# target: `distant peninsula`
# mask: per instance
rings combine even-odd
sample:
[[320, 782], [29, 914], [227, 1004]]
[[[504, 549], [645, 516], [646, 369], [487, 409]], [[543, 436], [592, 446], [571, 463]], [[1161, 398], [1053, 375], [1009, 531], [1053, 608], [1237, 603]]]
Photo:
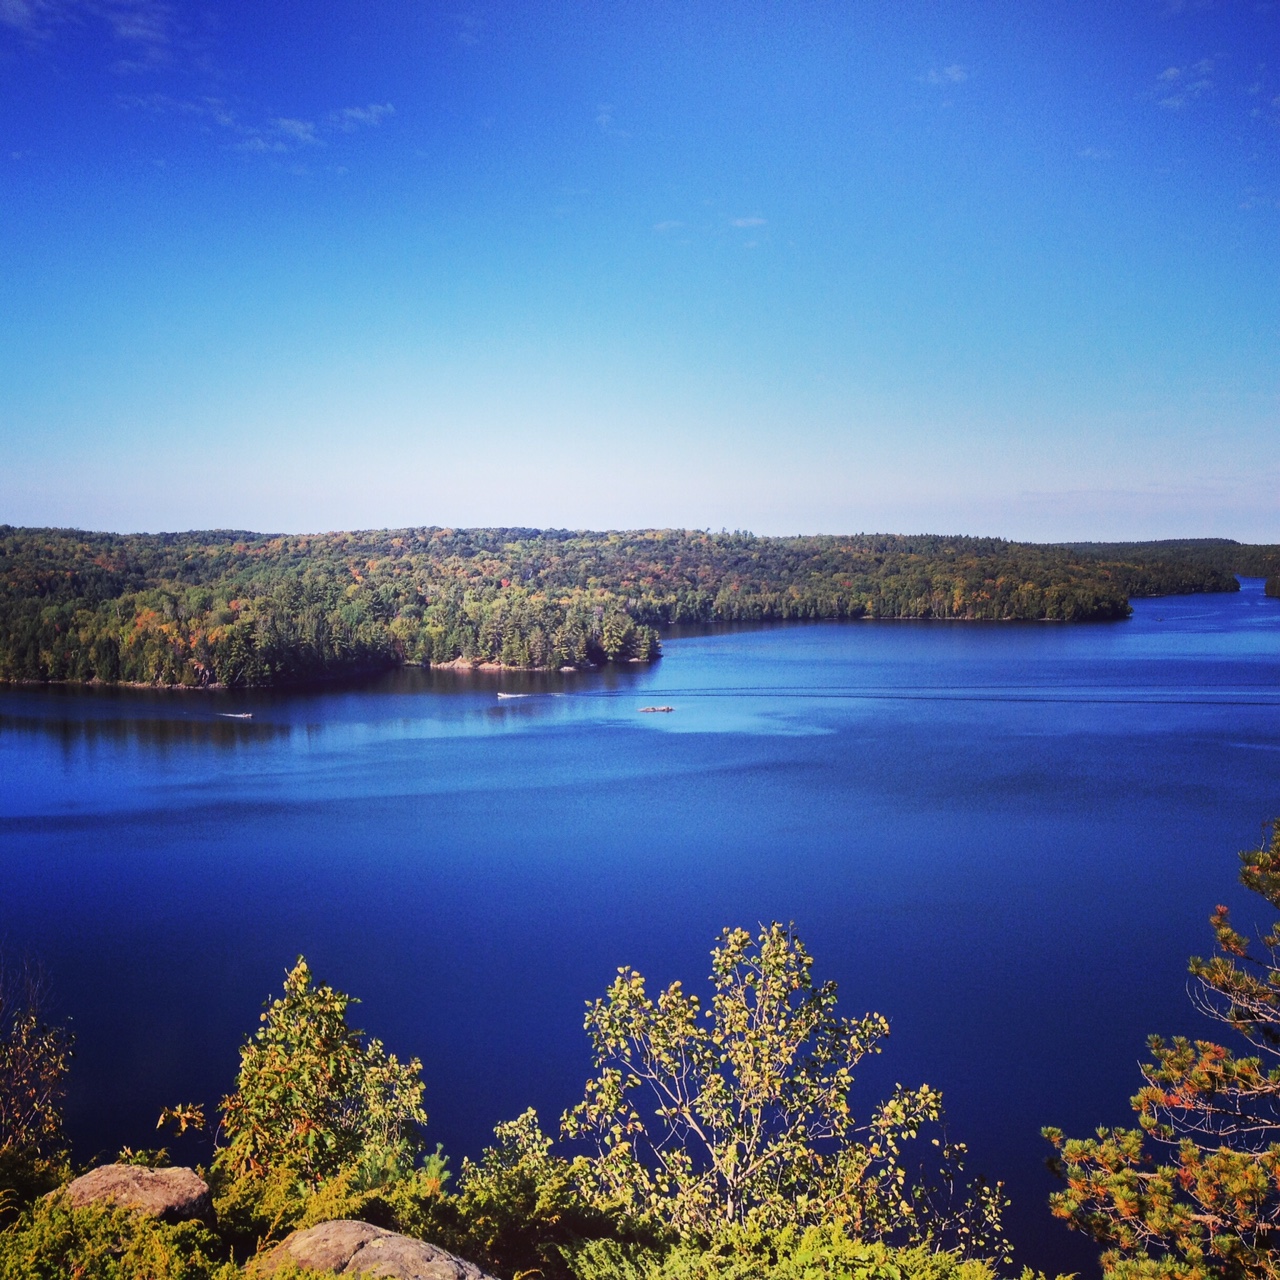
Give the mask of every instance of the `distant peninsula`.
[[0, 681], [125, 683], [204, 688], [302, 684], [412, 663], [550, 670], [649, 661], [660, 655], [660, 629], [682, 623], [881, 619], [1077, 622], [1126, 618], [1132, 597], [1238, 590], [1235, 574], [1266, 576], [1272, 594], [1280, 583], [1280, 548], [1213, 539], [1138, 543], [1027, 544], [992, 538], [880, 535], [776, 537], [694, 530], [595, 532], [517, 528], [457, 529], [431, 527], [299, 536], [227, 531], [122, 535], [0, 525]]

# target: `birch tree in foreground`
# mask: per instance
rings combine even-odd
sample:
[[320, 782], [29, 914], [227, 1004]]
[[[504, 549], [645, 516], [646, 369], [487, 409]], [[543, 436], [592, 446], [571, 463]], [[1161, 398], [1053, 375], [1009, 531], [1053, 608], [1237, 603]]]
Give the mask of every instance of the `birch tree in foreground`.
[[[597, 1155], [587, 1163], [598, 1200], [655, 1218], [682, 1234], [708, 1237], [725, 1227], [747, 1224], [768, 1228], [838, 1223], [855, 1239], [943, 1240], [988, 1255], [1005, 1250], [999, 1227], [1001, 1189], [978, 1187], [976, 1196], [954, 1211], [949, 1197], [913, 1178], [904, 1159], [904, 1146], [941, 1117], [941, 1094], [926, 1084], [912, 1090], [899, 1086], [860, 1123], [849, 1104], [855, 1069], [865, 1057], [879, 1052], [890, 1026], [878, 1012], [851, 1019], [836, 1013], [837, 985], [813, 983], [811, 957], [793, 931], [775, 922], [754, 938], [743, 929], [725, 929], [712, 953], [712, 1000], [707, 1008], [677, 981], [652, 998], [640, 973], [623, 967], [604, 997], [589, 1006], [586, 1021], [598, 1074], [587, 1083], [584, 1100], [563, 1117], [565, 1136], [594, 1140]], [[935, 1173], [954, 1174], [964, 1148], [936, 1140]]]

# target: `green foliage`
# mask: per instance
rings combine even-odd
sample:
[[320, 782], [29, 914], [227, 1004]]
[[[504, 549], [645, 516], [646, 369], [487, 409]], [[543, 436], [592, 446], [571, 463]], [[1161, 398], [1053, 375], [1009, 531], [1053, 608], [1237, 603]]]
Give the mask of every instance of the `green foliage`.
[[116, 1163], [154, 1169], [164, 1167], [170, 1164], [168, 1149], [164, 1148], [143, 1148], [135, 1149], [126, 1145], [118, 1153], [116, 1157]]
[[708, 1246], [685, 1244], [665, 1251], [629, 1249], [613, 1241], [591, 1242], [569, 1253], [575, 1280], [995, 1280], [995, 1273], [988, 1262], [963, 1259], [955, 1253], [926, 1247], [894, 1248], [879, 1242], [859, 1243], [834, 1225], [806, 1227], [790, 1226], [770, 1232], [757, 1227], [723, 1230]]
[[240, 1270], [223, 1260], [217, 1240], [207, 1228], [194, 1222], [168, 1226], [137, 1213], [94, 1206], [74, 1208], [59, 1196], [37, 1202], [0, 1236], [0, 1280], [174, 1280], [238, 1280]]
[[[937, 1192], [914, 1181], [904, 1161], [904, 1146], [941, 1117], [941, 1095], [927, 1085], [896, 1091], [859, 1124], [848, 1103], [857, 1064], [878, 1051], [890, 1027], [879, 1013], [852, 1020], [836, 1013], [836, 984], [813, 985], [811, 959], [796, 934], [775, 922], [753, 939], [744, 929], [726, 929], [712, 953], [713, 1000], [708, 1010], [676, 981], [653, 999], [638, 972], [622, 968], [605, 997], [589, 1006], [586, 1021], [599, 1074], [588, 1082], [584, 1100], [563, 1117], [565, 1135], [593, 1139], [597, 1153], [586, 1167], [596, 1201], [656, 1220], [686, 1238], [707, 1239], [732, 1226], [774, 1231], [789, 1226], [837, 1224], [853, 1239], [936, 1243], [945, 1237], [975, 1253], [1002, 1251], [999, 1190], [951, 1209]], [[945, 1165], [954, 1166], [964, 1149], [938, 1146]]]
[[538, 669], [651, 659], [661, 651], [656, 628], [682, 622], [881, 618], [1085, 620], [1128, 616], [1127, 595], [1236, 589], [1224, 560], [1269, 550], [1220, 544], [1117, 544], [1115, 548], [1027, 545], [995, 539], [873, 536], [785, 538], [675, 530], [601, 533], [515, 529], [416, 529], [285, 538], [233, 532], [126, 536], [0, 526], [0, 679], [130, 682], [185, 686], [271, 685], [325, 678], [408, 663], [484, 662]]
[[206, 1124], [203, 1104], [187, 1103], [162, 1109], [156, 1128], [160, 1129], [168, 1125], [173, 1127], [180, 1137], [188, 1131], [204, 1131]]
[[294, 1231], [336, 1219], [355, 1219], [418, 1237], [438, 1239], [451, 1219], [444, 1205], [445, 1160], [438, 1151], [427, 1157], [421, 1168], [398, 1175], [377, 1187], [362, 1186], [357, 1169], [346, 1168], [312, 1189], [303, 1185], [290, 1167], [281, 1165], [255, 1177], [214, 1178], [218, 1229], [225, 1242], [243, 1252], [251, 1252]]
[[446, 1241], [456, 1252], [504, 1275], [536, 1273], [549, 1278], [570, 1276], [563, 1251], [594, 1239], [656, 1242], [657, 1237], [619, 1213], [594, 1205], [584, 1185], [587, 1179], [586, 1162], [581, 1156], [572, 1162], [552, 1153], [552, 1140], [542, 1132], [535, 1111], [528, 1110], [515, 1120], [497, 1125], [494, 1145], [486, 1149], [478, 1162], [463, 1160], [458, 1194], [450, 1199], [444, 1224]]
[[[713, 954], [714, 999], [706, 1012], [676, 984], [650, 1003], [638, 975], [627, 969], [587, 1016], [601, 1075], [588, 1084], [586, 1101], [564, 1118], [567, 1131], [597, 1138], [597, 1155], [559, 1156], [531, 1110], [496, 1129], [494, 1142], [477, 1161], [464, 1161], [456, 1194], [446, 1194], [447, 1165], [439, 1150], [424, 1157], [421, 1067], [416, 1058], [403, 1064], [346, 1021], [352, 998], [315, 979], [301, 957], [242, 1051], [236, 1091], [222, 1101], [219, 1143], [211, 1171], [216, 1224], [162, 1224], [141, 1214], [99, 1206], [74, 1208], [58, 1193], [12, 1209], [15, 1219], [0, 1235], [0, 1280], [246, 1280], [254, 1254], [288, 1232], [332, 1219], [357, 1218], [441, 1244], [501, 1276], [547, 1280], [835, 1280], [993, 1280], [991, 1266], [962, 1258], [998, 1247], [999, 1191], [973, 1219], [958, 1217], [906, 1177], [901, 1145], [940, 1113], [934, 1090], [899, 1090], [860, 1127], [847, 1107], [853, 1067], [888, 1031], [878, 1014], [851, 1021], [835, 1014], [835, 987], [813, 985], [810, 959], [795, 934], [775, 924], [753, 939], [742, 930], [726, 930]], [[189, 1103], [161, 1113], [179, 1132], [204, 1127], [204, 1108]], [[125, 1148], [121, 1160], [151, 1167], [164, 1161], [164, 1151]], [[638, 1104], [642, 1084], [659, 1091], [655, 1104]], [[60, 1141], [60, 1126], [50, 1125], [41, 1140]], [[31, 997], [12, 1006], [31, 1011]]]
[[293, 1227], [313, 1214], [315, 1202], [349, 1205], [413, 1175], [423, 1147], [420, 1129], [426, 1122], [419, 1059], [400, 1063], [380, 1042], [347, 1025], [346, 1014], [353, 998], [325, 984], [316, 985], [304, 958], [285, 977], [284, 995], [267, 1005], [259, 1029], [243, 1047], [236, 1091], [222, 1101], [222, 1142], [212, 1166], [219, 1217], [245, 1235]]
[[1129, 591], [1133, 595], [1177, 594], [1179, 578], [1188, 583], [1218, 580], [1219, 584], [1208, 589], [1230, 591], [1239, 590], [1234, 575], [1268, 578], [1280, 573], [1280, 544], [1242, 544], [1231, 539], [1202, 538], [1110, 543], [1083, 543], [1067, 544], [1071, 550], [1098, 558], [1127, 565], [1135, 575]]
[[47, 989], [42, 973], [32, 964], [15, 963], [0, 954], [0, 1215], [57, 1186], [66, 1172], [67, 1158], [62, 1106], [73, 1041], [65, 1027], [49, 1023], [43, 1015]]
[[[1211, 919], [1218, 947], [1211, 958], [1191, 958], [1197, 1008], [1242, 1037], [1252, 1051], [1240, 1056], [1215, 1041], [1152, 1037], [1149, 1044], [1154, 1061], [1144, 1067], [1144, 1086], [1132, 1100], [1139, 1128], [1099, 1129], [1093, 1139], [1068, 1139], [1056, 1128], [1044, 1131], [1056, 1149], [1055, 1166], [1067, 1186], [1050, 1199], [1053, 1213], [1108, 1246], [1103, 1256], [1104, 1273], [1118, 1278], [1157, 1277], [1198, 1280], [1212, 1276], [1270, 1280], [1280, 1277], [1280, 917], [1253, 943], [1232, 927], [1227, 908], [1219, 905]], [[1261, 848], [1242, 853], [1241, 882], [1274, 909], [1280, 909], [1280, 824], [1273, 824]]]
[[422, 1106], [421, 1062], [415, 1058], [403, 1065], [380, 1044], [347, 1024], [346, 1013], [354, 999], [326, 984], [316, 985], [302, 957], [285, 977], [284, 996], [271, 1002], [261, 1016], [262, 1026], [243, 1047], [236, 1091], [221, 1103], [224, 1145], [216, 1158], [219, 1166], [240, 1173], [262, 1173], [277, 1165], [287, 1165], [314, 1186], [348, 1166], [357, 1169], [371, 1186], [385, 1181], [388, 1175], [410, 1170], [422, 1148], [418, 1127], [427, 1123]]

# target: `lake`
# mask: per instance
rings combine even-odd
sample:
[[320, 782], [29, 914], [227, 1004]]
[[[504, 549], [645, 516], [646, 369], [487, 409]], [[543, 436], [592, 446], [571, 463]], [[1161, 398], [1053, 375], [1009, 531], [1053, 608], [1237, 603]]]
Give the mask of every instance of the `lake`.
[[1147, 1033], [1201, 1030], [1186, 996], [1186, 956], [1212, 946], [1207, 917], [1216, 901], [1240, 905], [1246, 924], [1266, 917], [1236, 885], [1236, 851], [1259, 842], [1262, 820], [1280, 811], [1280, 604], [1247, 579], [1240, 594], [1137, 601], [1132, 621], [1089, 625], [862, 622], [675, 634], [655, 666], [581, 675], [504, 677], [407, 670], [358, 686], [314, 692], [213, 694], [16, 688], [0, 691], [0, 937], [42, 958], [78, 1040], [68, 1118], [79, 1158], [152, 1143], [159, 1108], [185, 1100], [215, 1102], [233, 1085], [238, 1046], [299, 952], [323, 978], [361, 997], [357, 1020], [398, 1053], [423, 1057], [431, 1135], [457, 1162], [480, 1149], [494, 1124], [536, 1105], [547, 1128], [579, 1095], [589, 1067], [582, 1011], [625, 963], [656, 984], [705, 978], [710, 947], [722, 925], [793, 920], [850, 1015], [877, 1008], [893, 1023], [885, 1054], [862, 1072], [855, 1101], [862, 1114], [897, 1081], [942, 1088], [952, 1137], [969, 1143], [971, 1171], [1006, 1180], [1020, 1262], [1087, 1271], [1096, 1251], [1049, 1218], [1042, 1124], [1084, 1136], [1098, 1123], [1126, 1123]]

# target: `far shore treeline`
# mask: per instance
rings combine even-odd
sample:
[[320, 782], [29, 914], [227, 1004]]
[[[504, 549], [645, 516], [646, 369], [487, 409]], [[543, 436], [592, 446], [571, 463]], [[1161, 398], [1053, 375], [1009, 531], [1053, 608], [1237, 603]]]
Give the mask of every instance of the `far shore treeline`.
[[1128, 617], [1130, 597], [1237, 590], [1235, 574], [1266, 576], [1270, 593], [1280, 591], [1280, 548], [1213, 539], [1174, 542], [1042, 545], [987, 538], [877, 535], [784, 537], [705, 531], [576, 532], [559, 530], [425, 528], [282, 537], [234, 531], [126, 535], [0, 526], [0, 680], [99, 682], [196, 687], [268, 686], [320, 680], [407, 664], [497, 664], [508, 668], [553, 669], [652, 659], [660, 653], [659, 629], [672, 624], [810, 619], [1102, 620]]

